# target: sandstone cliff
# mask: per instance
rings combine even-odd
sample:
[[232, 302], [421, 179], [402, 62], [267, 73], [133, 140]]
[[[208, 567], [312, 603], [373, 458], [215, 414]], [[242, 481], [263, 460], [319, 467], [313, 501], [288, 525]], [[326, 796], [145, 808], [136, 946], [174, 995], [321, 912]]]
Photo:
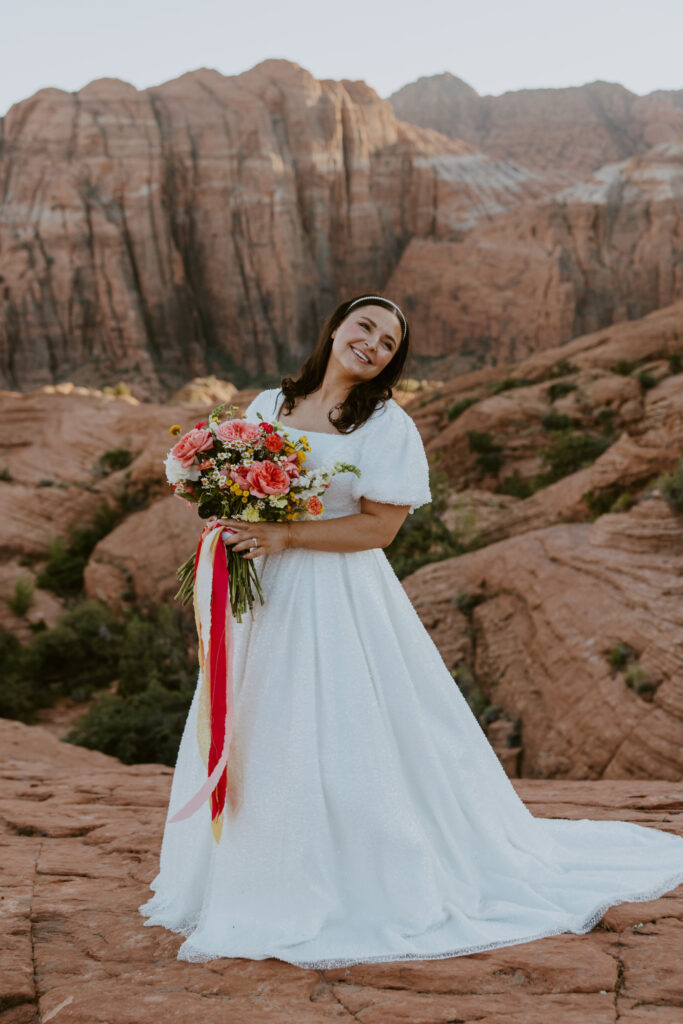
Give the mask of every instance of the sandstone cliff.
[[12, 107], [1, 123], [0, 186], [4, 211], [0, 227], [0, 385], [25, 389], [69, 379], [88, 386], [112, 382], [122, 376], [135, 384], [137, 396], [167, 394], [193, 377], [214, 372], [241, 384], [297, 366], [313, 345], [320, 323], [343, 296], [384, 287], [410, 238], [458, 238], [482, 217], [550, 193], [567, 177], [539, 173], [489, 158], [471, 145], [398, 120], [390, 104], [362, 82], [318, 80], [298, 65], [284, 60], [267, 60], [237, 77], [202, 69], [142, 92], [117, 79], [96, 80], [75, 94], [49, 88]]
[[572, 170], [584, 176], [604, 165], [645, 153], [648, 148], [661, 143], [679, 141], [683, 133], [683, 91], [658, 91], [642, 97], [615, 83], [597, 81], [577, 87], [515, 90], [496, 96], [481, 96], [464, 81], [448, 72], [424, 77], [401, 88], [388, 98], [400, 119], [470, 142], [496, 158], [514, 161], [530, 168]]

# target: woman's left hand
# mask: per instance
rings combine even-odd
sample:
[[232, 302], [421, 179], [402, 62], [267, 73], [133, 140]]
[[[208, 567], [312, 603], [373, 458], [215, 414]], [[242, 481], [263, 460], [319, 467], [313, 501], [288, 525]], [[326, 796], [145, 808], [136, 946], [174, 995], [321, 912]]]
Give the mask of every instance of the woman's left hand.
[[[242, 552], [244, 558], [252, 558], [262, 555], [279, 551], [287, 547], [288, 529], [289, 523], [265, 522], [251, 523], [235, 519], [223, 519], [219, 521], [225, 526], [237, 532], [224, 535], [224, 543], [232, 546], [232, 550]], [[252, 545], [254, 537], [258, 544]]]

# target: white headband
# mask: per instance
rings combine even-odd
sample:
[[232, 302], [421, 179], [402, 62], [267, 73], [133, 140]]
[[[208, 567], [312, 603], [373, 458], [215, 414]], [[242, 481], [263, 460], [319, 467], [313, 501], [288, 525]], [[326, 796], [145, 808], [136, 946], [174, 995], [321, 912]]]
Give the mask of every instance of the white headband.
[[380, 302], [389, 304], [395, 311], [402, 325], [402, 334], [401, 341], [403, 341], [407, 331], [407, 325], [405, 317], [402, 311], [393, 301], [381, 296], [369, 295], [371, 296], [364, 296], [355, 300], [346, 308], [346, 314], [355, 306], [361, 303], [367, 304], [371, 300], [380, 300]]

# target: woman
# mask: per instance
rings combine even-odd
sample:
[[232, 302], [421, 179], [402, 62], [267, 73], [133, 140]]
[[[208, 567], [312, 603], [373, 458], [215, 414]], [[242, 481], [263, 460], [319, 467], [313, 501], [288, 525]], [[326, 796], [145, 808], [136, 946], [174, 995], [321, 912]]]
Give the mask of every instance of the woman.
[[[234, 724], [230, 749], [225, 823], [218, 845], [211, 834], [209, 801], [190, 819], [166, 823], [153, 897], [139, 908], [148, 925], [161, 925], [186, 935], [177, 959], [195, 961], [224, 957], [277, 958], [307, 968], [450, 957], [523, 942], [562, 932], [585, 933], [616, 903], [652, 899], [683, 881], [683, 839], [666, 832], [625, 822], [534, 818], [518, 796], [383, 552], [409, 514], [431, 500], [425, 451], [413, 421], [390, 396], [408, 354], [409, 329], [401, 309], [383, 296], [360, 296], [336, 307], [298, 378], [258, 394], [245, 418], [279, 420], [290, 434], [306, 434], [311, 447], [306, 466], [315, 468], [339, 460], [359, 466], [361, 476], [348, 472], [333, 476], [321, 521], [252, 524], [229, 518], [225, 540], [247, 558], [255, 558], [267, 602], [234, 626]], [[188, 714], [172, 783], [168, 819], [184, 805], [207, 777], [197, 746], [198, 687]]]

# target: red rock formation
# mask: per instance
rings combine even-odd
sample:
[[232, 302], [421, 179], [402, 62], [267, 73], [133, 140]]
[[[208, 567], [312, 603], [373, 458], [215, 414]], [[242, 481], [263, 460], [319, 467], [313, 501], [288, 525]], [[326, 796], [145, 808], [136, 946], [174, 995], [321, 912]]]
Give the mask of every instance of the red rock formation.
[[[0, 882], [3, 930], [1, 949], [3, 1023], [14, 1024], [61, 1019], [72, 1024], [197, 1020], [207, 1024], [227, 1022], [332, 1024], [353, 1017], [364, 1023], [468, 1021], [581, 1024], [614, 1020], [670, 1024], [680, 1020], [683, 886], [651, 902], [624, 903], [609, 909], [598, 926], [584, 936], [565, 934], [515, 946], [451, 959], [363, 965], [320, 971], [306, 970], [275, 960], [218, 960], [194, 965], [175, 959], [183, 936], [158, 928], [145, 927], [138, 911], [156, 871], [173, 769], [157, 764], [125, 766], [113, 758], [60, 742], [44, 729], [0, 719], [0, 812], [3, 873]], [[679, 788], [665, 782], [570, 782], [515, 780], [514, 787], [535, 816], [629, 820], [683, 835], [683, 805]]]
[[362, 82], [317, 80], [299, 65], [283, 60], [267, 60], [237, 77], [202, 69], [142, 92], [117, 79], [96, 80], [75, 94], [49, 88], [12, 107], [3, 120], [0, 183], [4, 212], [0, 230], [0, 383], [25, 390], [66, 378], [97, 386], [123, 377], [135, 383], [138, 396], [167, 393], [196, 376], [212, 371], [243, 384], [257, 375], [275, 375], [307, 354], [327, 313], [346, 294], [383, 287], [409, 239], [416, 237], [457, 238], [482, 217], [547, 193], [562, 180], [492, 161], [468, 144], [398, 121], [390, 105]]
[[477, 226], [460, 242], [412, 238], [385, 289], [411, 311], [420, 353], [441, 358], [439, 376], [448, 376], [448, 360], [455, 353], [467, 354], [473, 366], [478, 361], [509, 363], [582, 334], [640, 318], [683, 297], [683, 263], [680, 258], [683, 229], [683, 143], [662, 145], [639, 157], [603, 168], [594, 178], [543, 201], [524, 204]]
[[481, 96], [465, 82], [447, 73], [424, 77], [403, 87], [388, 98], [399, 118], [469, 142], [494, 157], [542, 170], [559, 169], [585, 175], [605, 164], [642, 154], [652, 145], [680, 140], [683, 130], [682, 93], [659, 91], [641, 97], [615, 83], [597, 81], [577, 87], [515, 90], [496, 96]]

